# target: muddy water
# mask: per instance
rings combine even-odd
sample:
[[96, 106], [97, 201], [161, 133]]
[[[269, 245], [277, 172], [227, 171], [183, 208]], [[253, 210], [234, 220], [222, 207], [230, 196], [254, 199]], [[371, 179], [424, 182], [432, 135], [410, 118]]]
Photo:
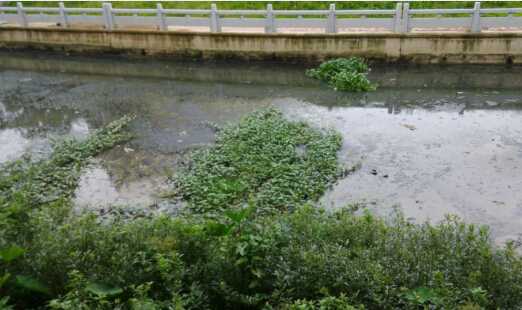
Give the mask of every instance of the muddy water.
[[462, 66], [442, 67], [377, 67], [370, 75], [381, 87], [375, 92], [364, 95], [347, 95], [334, 92], [303, 76], [303, 67], [297, 65], [180, 63], [169, 61], [99, 59], [45, 55], [0, 53], [0, 162], [9, 161], [27, 152], [43, 157], [50, 151], [50, 141], [65, 134], [81, 138], [93, 130], [126, 113], [138, 116], [131, 129], [136, 138], [129, 143], [100, 156], [83, 175], [75, 198], [78, 208], [105, 208], [110, 205], [128, 205], [145, 208], [161, 203], [158, 193], [165, 188], [165, 176], [176, 171], [177, 162], [183, 152], [212, 143], [213, 133], [208, 123], [221, 124], [236, 121], [248, 112], [270, 105], [279, 106], [290, 118], [304, 119], [319, 127], [334, 127], [342, 133], [345, 141], [340, 156], [346, 166], [359, 166], [357, 171], [334, 186], [320, 202], [328, 208], [340, 207], [357, 201], [384, 215], [398, 208], [414, 221], [439, 220], [449, 213], [456, 214], [470, 222], [490, 225], [497, 242], [517, 238], [522, 232], [522, 68]]

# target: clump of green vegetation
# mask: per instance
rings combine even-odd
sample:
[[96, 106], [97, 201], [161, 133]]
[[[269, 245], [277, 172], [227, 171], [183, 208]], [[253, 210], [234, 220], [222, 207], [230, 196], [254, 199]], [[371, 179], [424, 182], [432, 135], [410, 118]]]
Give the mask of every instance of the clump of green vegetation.
[[[256, 212], [266, 206], [254, 198], [258, 192], [244, 186], [244, 194], [222, 199], [222, 205], [207, 205], [197, 212], [210, 208], [214, 216], [209, 217], [196, 213], [176, 217], [160, 216], [129, 221], [116, 218], [101, 221], [93, 214], [71, 215], [70, 190], [58, 191], [58, 199], [45, 202], [33, 194], [32, 187], [22, 182], [17, 169], [8, 168], [0, 173], [0, 182], [17, 185], [17, 192], [3, 186], [0, 213], [0, 308], [41, 309], [345, 309], [516, 309], [522, 307], [522, 261], [511, 244], [502, 249], [492, 247], [487, 229], [465, 224], [452, 216], [438, 224], [411, 224], [399, 215], [386, 221], [370, 214], [356, 215], [348, 209], [331, 212], [307, 204], [297, 205], [307, 199], [294, 200], [293, 212]], [[283, 154], [298, 162], [305, 153], [294, 154], [295, 141], [322, 145], [328, 156], [312, 161], [322, 171], [336, 171], [335, 151], [341, 143], [336, 135], [317, 131], [301, 124], [285, 121], [278, 111], [269, 110], [255, 113], [235, 126], [228, 126], [220, 135], [216, 146], [200, 154], [214, 171], [223, 172], [222, 178], [228, 181], [228, 161], [219, 161], [213, 157], [230, 159], [232, 154], [241, 161], [240, 155], [253, 156], [252, 148], [269, 159], [257, 158], [269, 167], [276, 166], [287, 167]], [[103, 130], [83, 142], [75, 142], [75, 150], [88, 150], [91, 155], [127, 137], [123, 124], [108, 131]], [[66, 156], [70, 149], [58, 146], [50, 158], [70, 158], [54, 161], [56, 168], [71, 166], [71, 161], [81, 166], [87, 156]], [[266, 151], [255, 142], [267, 142], [281, 152], [281, 157]], [[249, 181], [248, 174], [258, 176], [255, 164], [251, 170], [243, 169], [237, 178]], [[204, 201], [204, 193], [195, 192], [192, 205]], [[26, 164], [37, 171], [53, 172], [39, 168], [45, 161]], [[281, 193], [280, 183], [269, 183], [274, 193]], [[327, 178], [318, 176], [324, 186], [335, 176], [329, 173]], [[240, 201], [255, 201], [239, 209]], [[309, 138], [289, 136], [289, 132]], [[224, 167], [213, 168], [216, 161]], [[19, 199], [25, 195], [37, 199]], [[102, 137], [103, 143], [92, 143]], [[251, 144], [242, 139], [254, 139]], [[282, 181], [294, 182], [294, 177]], [[93, 144], [105, 147], [86, 147]], [[274, 140], [266, 139], [272, 133]]]
[[126, 116], [112, 122], [102, 129], [95, 131], [86, 141], [79, 141], [72, 139], [67, 139], [58, 143], [50, 157], [36, 162], [32, 161], [27, 157], [12, 162], [0, 168], [0, 206], [4, 205], [15, 200], [25, 200], [34, 206], [65, 198], [71, 197], [76, 187], [81, 171], [92, 157], [117, 144], [130, 139], [130, 135], [124, 130], [133, 118]]
[[340, 310], [364, 310], [364, 306], [357, 307], [351, 306], [349, 300], [342, 293], [340, 297], [332, 297], [330, 296], [315, 300], [310, 300], [300, 299], [293, 302], [289, 304], [283, 304], [280, 308], [283, 310], [327, 310], [331, 309]]
[[362, 58], [355, 57], [349, 58], [342, 58], [330, 60], [323, 63], [317, 68], [307, 70], [307, 75], [325, 82], [335, 90], [354, 92], [364, 92], [373, 90], [377, 87], [368, 80], [367, 75], [369, 68]]
[[[32, 238], [32, 227], [30, 223], [33, 213], [42, 208], [50, 208], [68, 206], [71, 198], [77, 186], [81, 171], [92, 157], [113, 146], [131, 138], [125, 129], [133, 118], [126, 116], [109, 124], [105, 128], [96, 131], [87, 139], [83, 141], [68, 139], [62, 141], [55, 145], [54, 150], [49, 158], [33, 161], [28, 156], [9, 163], [0, 167], [0, 265], [4, 270], [12, 265], [14, 260], [25, 253], [25, 249], [19, 246]], [[45, 295], [49, 293], [48, 289], [34, 277], [16, 273], [14, 275], [0, 272], [0, 287], [9, 285], [19, 291], [39, 292]], [[7, 309], [8, 297], [0, 297], [0, 309]]]
[[253, 203], [259, 210], [287, 210], [317, 199], [322, 195], [328, 185], [337, 178], [340, 171], [337, 161], [337, 153], [341, 146], [341, 137], [337, 133], [315, 129], [302, 122], [293, 122], [285, 119], [277, 109], [268, 109], [256, 112], [244, 118], [236, 125], [229, 125], [218, 132], [215, 146], [198, 152], [193, 156], [192, 161], [187, 170], [175, 178], [175, 183], [182, 198], [190, 203], [191, 209], [200, 212], [205, 212], [243, 206], [247, 202]]
[[11, 293], [11, 300], [24, 308], [29, 308], [50, 302], [54, 309], [103, 309], [126, 308], [146, 304], [152, 309], [261, 309], [269, 306], [276, 309], [319, 309], [319, 305], [338, 304], [340, 309], [365, 308], [416, 309], [420, 308], [457, 309], [464, 306], [493, 309], [515, 309], [522, 305], [522, 262], [511, 247], [503, 250], [491, 248], [487, 231], [466, 225], [452, 218], [438, 225], [413, 225], [400, 218], [391, 223], [369, 215], [357, 216], [347, 211], [328, 213], [312, 207], [301, 207], [290, 213], [260, 217], [248, 212], [232, 212], [212, 220], [193, 217], [139, 219], [131, 222], [115, 221], [109, 225], [100, 223], [94, 216], [74, 218], [57, 215], [57, 209], [47, 209], [34, 213], [30, 219], [32, 240], [22, 243], [26, 251], [22, 258], [14, 261], [8, 267], [9, 272], [36, 278], [48, 293], [21, 290], [14, 286], [2, 292]]

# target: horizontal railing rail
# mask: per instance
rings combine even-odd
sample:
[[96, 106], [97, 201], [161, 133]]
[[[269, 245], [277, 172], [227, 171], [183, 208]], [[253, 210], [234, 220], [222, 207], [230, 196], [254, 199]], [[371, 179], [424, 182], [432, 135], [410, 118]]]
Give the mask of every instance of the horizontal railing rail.
[[255, 10], [218, 10], [217, 5], [213, 3], [209, 9], [165, 9], [160, 2], [153, 8], [138, 9], [132, 8], [113, 8], [111, 3], [103, 3], [101, 8], [67, 8], [61, 1], [58, 7], [24, 7], [20, 1], [14, 6], [0, 6], [0, 24], [15, 25], [24, 27], [39, 26], [44, 23], [66, 28], [76, 25], [89, 25], [101, 27], [107, 30], [122, 29], [129, 27], [151, 26], [162, 31], [175, 30], [180, 27], [185, 28], [193, 28], [198, 31], [209, 31], [213, 32], [250, 30], [271, 33], [288, 31], [294, 28], [307, 32], [340, 33], [355, 28], [371, 31], [382, 30], [391, 32], [404, 33], [416, 30], [435, 29], [463, 30], [477, 33], [492, 28], [522, 28], [522, 8], [480, 8], [480, 2], [475, 2], [474, 8], [434, 9], [411, 9], [408, 3], [397, 3], [394, 9], [337, 10], [332, 3], [328, 9], [314, 10], [275, 10], [270, 3], [265, 9]]

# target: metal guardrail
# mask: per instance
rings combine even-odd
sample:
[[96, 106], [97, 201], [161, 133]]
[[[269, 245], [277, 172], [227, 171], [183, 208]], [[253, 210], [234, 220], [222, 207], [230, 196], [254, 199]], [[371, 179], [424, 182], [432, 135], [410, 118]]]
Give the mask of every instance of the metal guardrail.
[[405, 33], [417, 29], [426, 29], [457, 28], [477, 33], [485, 29], [501, 27], [512, 28], [522, 28], [522, 16], [513, 15], [522, 13], [522, 8], [492, 8], [482, 9], [479, 2], [475, 2], [474, 8], [468, 9], [410, 9], [409, 3], [397, 3], [395, 9], [382, 10], [336, 10], [335, 4], [331, 4], [328, 10], [274, 10], [270, 3], [264, 10], [218, 10], [217, 5], [213, 3], [209, 9], [164, 9], [159, 2], [155, 9], [133, 9], [113, 8], [111, 3], [103, 3], [101, 8], [67, 8], [61, 1], [58, 7], [24, 7], [19, 1], [15, 7], [0, 7], [0, 23], [11, 24], [27, 27], [38, 25], [42, 23], [50, 23], [60, 27], [67, 28], [78, 25], [100, 26], [107, 30], [121, 29], [127, 27], [152, 26], [161, 31], [175, 30], [176, 27], [195, 28], [207, 27], [212, 32], [252, 30], [256, 32], [275, 33], [290, 29], [301, 29], [313, 33], [338, 33], [352, 28], [373, 30], [378, 29], [399, 33]]

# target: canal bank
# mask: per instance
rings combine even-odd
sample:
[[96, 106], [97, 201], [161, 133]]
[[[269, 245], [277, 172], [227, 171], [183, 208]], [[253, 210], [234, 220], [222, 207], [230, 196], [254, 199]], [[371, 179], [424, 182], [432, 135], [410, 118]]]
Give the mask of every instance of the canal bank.
[[452, 32], [408, 33], [367, 33], [335, 34], [296, 34], [282, 33], [268, 34], [244, 33], [169, 32], [161, 32], [150, 30], [116, 30], [40, 28], [4, 27], [0, 29], [0, 47], [10, 49], [41, 49], [60, 50], [70, 52], [153, 55], [186, 58], [199, 58], [212, 59], [217, 58], [259, 60], [288, 60], [314, 62], [333, 57], [363, 56], [367, 58], [386, 62], [472, 64], [515, 64], [522, 63], [522, 32], [476, 33]]

